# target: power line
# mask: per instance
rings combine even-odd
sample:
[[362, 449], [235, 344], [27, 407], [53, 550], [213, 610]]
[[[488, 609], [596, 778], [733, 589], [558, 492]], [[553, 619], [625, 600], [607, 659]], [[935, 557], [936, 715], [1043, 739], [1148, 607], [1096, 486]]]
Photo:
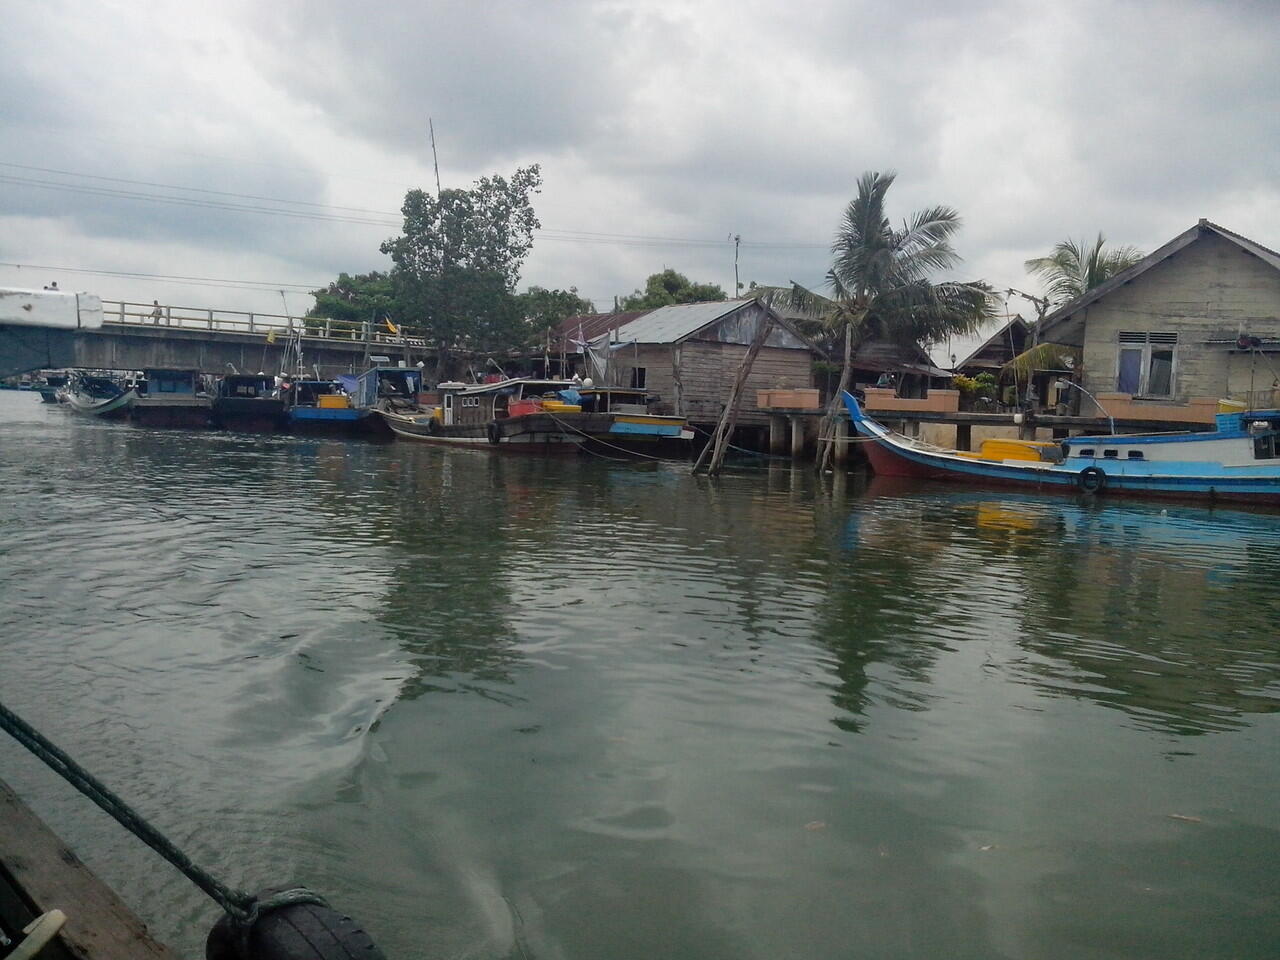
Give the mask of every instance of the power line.
[[398, 212], [339, 206], [314, 202], [221, 191], [163, 183], [84, 173], [0, 161], [0, 166], [30, 171], [140, 186], [146, 186], [185, 191], [210, 195], [297, 205], [350, 212], [392, 216], [398, 216]]
[[265, 281], [152, 274], [140, 272], [97, 270], [82, 268], [0, 261], [0, 267], [12, 267], [22, 269], [33, 269], [99, 276], [107, 276], [170, 283], [181, 283], [195, 285], [275, 292], [283, 288], [295, 292], [309, 293], [314, 290], [326, 288], [331, 281], [310, 284], [274, 281]]
[[[397, 212], [325, 204], [314, 202], [213, 190], [76, 172], [0, 161], [0, 166], [63, 176], [197, 193], [212, 197], [224, 197], [309, 207], [318, 212], [282, 209], [257, 205], [159, 194], [1, 174], [0, 182], [49, 190], [69, 192], [101, 197], [142, 201], [316, 221], [379, 226], [394, 228], [403, 225]], [[558, 242], [631, 246], [664, 246], [725, 247], [733, 240], [688, 238], [548, 228], [536, 230], [541, 239]], [[741, 247], [759, 249], [827, 249], [829, 245], [799, 241], [742, 241]], [[364, 213], [370, 216], [330, 215], [318, 211], [332, 210], [350, 214]]]

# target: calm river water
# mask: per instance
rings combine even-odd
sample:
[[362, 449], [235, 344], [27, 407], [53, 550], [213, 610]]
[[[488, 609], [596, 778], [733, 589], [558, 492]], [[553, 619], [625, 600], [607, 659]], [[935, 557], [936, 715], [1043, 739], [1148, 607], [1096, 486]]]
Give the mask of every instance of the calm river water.
[[[391, 958], [762, 958], [1275, 958], [1280, 941], [1280, 515], [1002, 495], [947, 488], [818, 481], [787, 464], [703, 480], [682, 465], [524, 459], [412, 446], [141, 429], [86, 420], [20, 393], [0, 393], [0, 697], [88, 765], [215, 872], [249, 888], [303, 881], [363, 921]], [[215, 909], [192, 886], [2, 737], [0, 772], [172, 945], [196, 958]]]

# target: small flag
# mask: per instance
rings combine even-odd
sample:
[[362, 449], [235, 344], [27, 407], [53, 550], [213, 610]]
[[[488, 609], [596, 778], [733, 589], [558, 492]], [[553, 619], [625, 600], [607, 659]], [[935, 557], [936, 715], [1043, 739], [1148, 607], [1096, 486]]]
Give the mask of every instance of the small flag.
[[399, 332], [398, 328], [393, 324], [389, 317], [384, 317], [384, 322], [388, 330], [393, 334], [398, 334]]

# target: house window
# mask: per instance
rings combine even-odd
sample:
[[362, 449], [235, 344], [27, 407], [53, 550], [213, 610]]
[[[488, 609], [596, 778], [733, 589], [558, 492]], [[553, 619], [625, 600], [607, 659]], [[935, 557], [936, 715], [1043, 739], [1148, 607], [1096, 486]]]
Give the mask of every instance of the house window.
[[1177, 333], [1163, 332], [1137, 332], [1121, 331], [1118, 340], [1117, 375], [1116, 387], [1119, 392], [1138, 396], [1171, 397], [1175, 394]]
[[647, 389], [647, 368], [643, 367], [634, 367], [631, 371], [631, 380], [630, 387], [634, 389]]

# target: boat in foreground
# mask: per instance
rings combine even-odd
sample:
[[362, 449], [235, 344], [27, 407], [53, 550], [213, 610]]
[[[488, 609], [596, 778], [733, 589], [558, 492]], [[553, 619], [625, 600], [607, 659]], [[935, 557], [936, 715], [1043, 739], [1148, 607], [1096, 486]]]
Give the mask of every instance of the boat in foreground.
[[104, 418], [124, 417], [136, 399], [136, 392], [113, 377], [78, 373], [71, 377], [65, 388], [65, 398], [74, 411]]
[[865, 439], [864, 448], [874, 471], [879, 475], [1052, 489], [1139, 496], [1220, 500], [1280, 505], [1280, 409], [1218, 414], [1213, 431], [1074, 437], [1051, 443], [1003, 439], [985, 441], [978, 453], [944, 449], [900, 435], [867, 416], [853, 395], [843, 394], [854, 430]]

